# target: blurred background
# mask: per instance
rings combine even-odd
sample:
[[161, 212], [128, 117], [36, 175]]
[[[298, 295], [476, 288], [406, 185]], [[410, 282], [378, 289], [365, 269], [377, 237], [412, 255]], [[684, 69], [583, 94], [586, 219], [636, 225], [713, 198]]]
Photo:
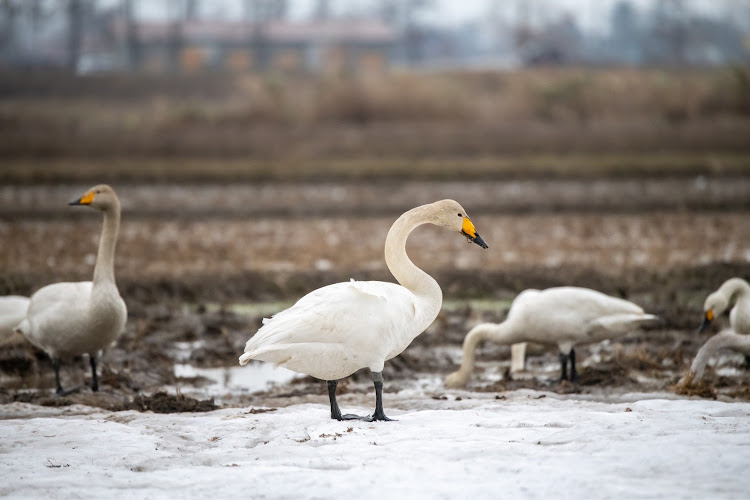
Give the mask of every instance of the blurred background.
[[[117, 281], [131, 313], [130, 338], [166, 328], [157, 323], [187, 305], [203, 312], [237, 303], [272, 304], [230, 328], [212, 318], [171, 327], [171, 340], [190, 341], [223, 331], [222, 352], [187, 355], [204, 363], [229, 366], [261, 318], [316, 287], [349, 278], [393, 280], [382, 259], [385, 234], [395, 218], [413, 206], [449, 197], [460, 201], [491, 248], [484, 251], [453, 234], [427, 227], [415, 231], [407, 246], [412, 259], [440, 281], [453, 312], [436, 325], [444, 342], [459, 345], [470, 321], [503, 318], [510, 299], [525, 288], [575, 284], [626, 297], [665, 317], [675, 336], [650, 355], [657, 360], [683, 346], [674, 367], [688, 361], [702, 337], [695, 336], [704, 297], [730, 276], [750, 276], [750, 1], [737, 0], [222, 0], [0, 0], [0, 294], [26, 294], [53, 281], [91, 279], [100, 229], [100, 215], [66, 203], [95, 183], [111, 183], [122, 200], [123, 218], [116, 258]], [[455, 361], [448, 356], [427, 369], [447, 371]]]

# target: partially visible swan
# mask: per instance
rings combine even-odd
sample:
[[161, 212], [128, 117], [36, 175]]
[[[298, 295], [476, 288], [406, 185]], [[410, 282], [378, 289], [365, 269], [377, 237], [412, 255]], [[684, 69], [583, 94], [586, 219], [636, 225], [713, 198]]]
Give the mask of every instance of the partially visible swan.
[[702, 378], [709, 359], [719, 350], [723, 348], [730, 348], [743, 354], [747, 357], [750, 356], [750, 335], [738, 334], [730, 329], [726, 329], [713, 336], [701, 347], [693, 361], [690, 370], [682, 380], [682, 384], [689, 384]]
[[488, 248], [461, 206], [454, 200], [443, 200], [409, 210], [398, 218], [389, 230], [385, 244], [385, 257], [388, 268], [400, 284], [375, 281], [337, 283], [310, 292], [290, 308], [264, 320], [264, 324], [246, 344], [245, 352], [239, 359], [242, 366], [252, 359], [275, 363], [288, 369], [327, 381], [332, 419], [342, 420], [360, 418], [354, 415], [342, 415], [335, 397], [337, 381], [364, 367], [371, 369], [376, 395], [376, 408], [369, 420], [390, 420], [382, 410], [383, 362], [398, 355], [433, 322], [439, 312], [442, 302], [442, 291], [434, 279], [412, 263], [405, 251], [407, 236], [418, 226], [429, 223], [460, 233], [483, 248]]
[[474, 365], [474, 353], [480, 341], [487, 340], [501, 344], [512, 344], [527, 342], [557, 345], [560, 352], [561, 380], [568, 380], [567, 364], [569, 360], [571, 366], [570, 379], [576, 381], [575, 354], [574, 346], [613, 338], [624, 334], [647, 322], [657, 320], [657, 316], [647, 314], [636, 304], [589, 289], [574, 287], [557, 287], [540, 291], [531, 289], [523, 291], [513, 302], [505, 321], [499, 324], [485, 323], [475, 326], [465, 337], [460, 369], [448, 375], [445, 382], [446, 387], [460, 387], [468, 384]]
[[730, 326], [733, 331], [740, 334], [750, 334], [750, 284], [746, 281], [740, 278], [731, 278], [724, 282], [719, 289], [709, 295], [704, 302], [704, 319], [698, 331], [702, 332], [708, 327], [715, 317], [720, 316], [727, 308], [732, 298], [736, 296], [736, 301], [735, 305], [730, 312]]
[[14, 332], [14, 328], [25, 318], [30, 298], [21, 296], [12, 295], [10, 296], [4, 296], [0, 297], [0, 344], [4, 343], [12, 338]]
[[744, 354], [746, 357], [750, 356], [750, 283], [740, 278], [731, 278], [722, 284], [720, 288], [707, 297], [704, 304], [704, 319], [698, 331], [703, 332], [716, 317], [720, 316], [728, 307], [733, 297], [736, 297], [736, 302], [730, 313], [730, 328], [724, 330], [710, 338], [701, 348], [695, 358], [687, 375], [681, 381], [688, 384], [702, 378], [709, 359], [721, 348], [729, 348]]
[[43, 350], [52, 358], [58, 394], [65, 394], [60, 382], [59, 368], [61, 359], [89, 353], [92, 372], [91, 390], [97, 391], [96, 357], [99, 351], [113, 343], [123, 331], [127, 315], [126, 307], [116, 286], [114, 274], [114, 255], [120, 220], [120, 203], [113, 189], [106, 185], [99, 185], [90, 189], [80, 198], [69, 205], [88, 205], [103, 212], [103, 225], [94, 272], [93, 282], [57, 283], [43, 287], [32, 296], [26, 317], [17, 328], [32, 344]]

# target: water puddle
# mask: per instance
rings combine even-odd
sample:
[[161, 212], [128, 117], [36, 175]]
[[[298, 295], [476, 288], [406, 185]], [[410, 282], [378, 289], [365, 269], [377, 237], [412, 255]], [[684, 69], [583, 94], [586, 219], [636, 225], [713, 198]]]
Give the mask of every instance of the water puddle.
[[210, 397], [219, 397], [228, 393], [235, 394], [246, 394], [266, 390], [275, 385], [280, 385], [288, 383], [297, 378], [305, 376], [268, 363], [258, 362], [252, 362], [245, 366], [214, 368], [200, 368], [187, 364], [174, 364], [174, 372], [176, 376], [184, 378], [203, 377], [211, 381], [206, 385], [200, 385], [199, 392], [205, 392]]

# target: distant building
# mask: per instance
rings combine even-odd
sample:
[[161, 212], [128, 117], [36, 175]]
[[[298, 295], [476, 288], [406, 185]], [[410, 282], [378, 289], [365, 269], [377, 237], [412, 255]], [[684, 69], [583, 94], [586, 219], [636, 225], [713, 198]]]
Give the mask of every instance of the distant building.
[[130, 61], [131, 68], [153, 72], [179, 71], [185, 73], [197, 73], [209, 71], [224, 71], [237, 73], [273, 69], [291, 72], [337, 73], [344, 72], [382, 72], [389, 66], [398, 36], [395, 30], [378, 21], [330, 20], [293, 23], [282, 21], [270, 21], [259, 25], [251, 22], [190, 20], [181, 23], [139, 22], [129, 28], [120, 21], [115, 27], [116, 36], [120, 41], [121, 60]]

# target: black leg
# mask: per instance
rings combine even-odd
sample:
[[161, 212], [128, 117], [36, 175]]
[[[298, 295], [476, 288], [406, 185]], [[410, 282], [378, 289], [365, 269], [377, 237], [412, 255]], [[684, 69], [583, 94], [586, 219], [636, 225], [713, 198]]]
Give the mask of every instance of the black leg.
[[744, 356], [745, 360], [745, 367], [746, 369], [750, 369], [750, 355], [746, 355]]
[[98, 387], [97, 368], [96, 370], [97, 364], [96, 356], [90, 355], [90, 363], [92, 371], [92, 379], [91, 388], [94, 392], [98, 391]]
[[570, 377], [571, 382], [577, 382], [577, 377], [576, 364], [575, 366], [576, 360], [575, 351], [572, 347], [569, 356], [571, 367], [571, 379]]
[[330, 404], [331, 410], [331, 419], [340, 420], [338, 421], [347, 420], [360, 420], [364, 418], [353, 414], [344, 414], [343, 416], [336, 400], [336, 389], [338, 384], [337, 380], [328, 380], [327, 383]]
[[373, 421], [392, 421], [393, 419], [388, 418], [384, 413], [383, 407], [382, 398], [383, 381], [382, 372], [372, 372], [372, 378], [374, 383], [376, 394], [376, 406], [375, 411], [372, 416], [366, 420]]
[[560, 380], [568, 380], [567, 371], [567, 363], [569, 358], [569, 354], [566, 354], [560, 353], [559, 356], [561, 367], [561, 375]]
[[60, 372], [59, 374], [60, 367], [60, 363], [59, 359], [53, 359], [53, 366], [55, 375], [56, 385], [56, 393], [59, 395], [64, 395], [65, 393], [60, 381]]

